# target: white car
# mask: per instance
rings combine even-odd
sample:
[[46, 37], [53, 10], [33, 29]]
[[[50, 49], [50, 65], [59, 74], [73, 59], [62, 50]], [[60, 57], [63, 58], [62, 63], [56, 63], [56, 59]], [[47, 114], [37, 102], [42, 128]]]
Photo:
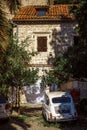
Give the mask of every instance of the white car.
[[2, 95], [0, 95], [0, 119], [9, 119], [9, 118], [11, 114], [11, 106], [10, 105]]
[[45, 93], [43, 105], [42, 103], [42, 113], [46, 120], [47, 121], [51, 122], [62, 121], [70, 121], [77, 120], [77, 111], [76, 111], [74, 103], [72, 97], [69, 93], [59, 91], [57, 92], [49, 92]]

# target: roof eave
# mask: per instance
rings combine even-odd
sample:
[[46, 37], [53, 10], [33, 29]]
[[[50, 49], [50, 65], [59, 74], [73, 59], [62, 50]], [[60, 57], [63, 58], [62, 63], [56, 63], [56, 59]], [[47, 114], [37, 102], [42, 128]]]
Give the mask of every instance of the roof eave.
[[22, 22], [20, 23], [25, 22], [44, 22], [42, 23], [47, 22], [75, 22], [75, 19], [67, 18], [65, 19], [13, 19], [13, 22]]

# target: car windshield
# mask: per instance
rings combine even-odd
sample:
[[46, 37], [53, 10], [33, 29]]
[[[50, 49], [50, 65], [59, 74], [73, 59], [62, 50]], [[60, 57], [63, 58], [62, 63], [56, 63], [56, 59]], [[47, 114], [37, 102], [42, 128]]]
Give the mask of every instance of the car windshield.
[[52, 98], [52, 103], [70, 103], [71, 101], [70, 97], [66, 97], [65, 96], [61, 97], [58, 97]]
[[0, 103], [6, 103], [6, 101], [4, 97], [0, 95]]

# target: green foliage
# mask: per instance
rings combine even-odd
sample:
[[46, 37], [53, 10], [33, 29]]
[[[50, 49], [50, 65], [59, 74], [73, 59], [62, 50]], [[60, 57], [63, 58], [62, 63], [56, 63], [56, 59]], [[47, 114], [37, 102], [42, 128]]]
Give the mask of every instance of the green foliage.
[[46, 121], [43, 116], [41, 116], [37, 119], [40, 121], [40, 125], [43, 125], [44, 127], [53, 128], [59, 128], [60, 127], [60, 123], [56, 122], [54, 123], [50, 122], [52, 123]]
[[38, 78], [38, 70], [30, 69], [29, 65], [30, 59], [31, 61], [32, 54], [30, 52], [26, 51], [26, 47], [29, 46], [27, 42], [27, 39], [23, 42], [20, 44], [17, 43], [17, 41], [12, 42], [10, 38], [10, 41], [6, 50], [4, 53], [1, 53], [2, 57], [0, 59], [0, 87], [4, 88], [3, 87], [3, 84], [7, 85], [7, 87], [9, 86], [22, 87], [24, 85], [28, 85], [34, 83]]
[[25, 121], [29, 119], [29, 117], [25, 115], [20, 115], [18, 118], [19, 120], [24, 122]]
[[69, 65], [69, 73], [71, 73], [71, 75], [75, 78], [80, 78], [78, 79], [87, 78], [87, 23], [86, 25], [87, 21], [87, 1], [85, 0], [80, 0], [78, 6], [73, 6], [72, 10], [71, 10], [74, 16], [78, 23], [78, 27], [77, 29], [79, 36], [79, 40], [77, 45], [73, 45], [72, 47], [69, 47], [68, 52], [67, 50], [66, 56], [68, 60], [69, 64], [68, 67]]
[[3, 51], [5, 51], [7, 47], [8, 43], [8, 39], [10, 34], [10, 25], [6, 15], [8, 13], [4, 12], [7, 10], [5, 10], [6, 6], [5, 6], [7, 3], [7, 9], [8, 7], [11, 12], [15, 12], [19, 7], [20, 3], [19, 4], [19, 0], [1, 0], [0, 3], [0, 47], [2, 47]]
[[9, 31], [8, 26], [9, 28], [9, 24], [7, 19], [5, 15], [5, 13], [3, 9], [3, 5], [1, 0], [0, 2], [0, 45], [3, 49], [4, 50], [5, 50], [7, 43]]
[[59, 84], [65, 81], [68, 80], [69, 76], [69, 73], [67, 71], [67, 67], [66, 67], [68, 63], [67, 58], [64, 58], [66, 57], [62, 54], [55, 60], [53, 69], [48, 72], [46, 70], [46, 73], [44, 77], [43, 76], [43, 81], [47, 82], [46, 83], [46, 84], [50, 85], [54, 84], [59, 85], [61, 85]]
[[68, 79], [69, 77], [69, 75], [66, 70], [68, 61], [67, 58], [65, 58], [64, 54], [61, 54], [56, 60], [56, 62], [54, 64], [55, 68], [54, 66], [54, 72], [61, 82], [62, 82]]
[[20, 4], [20, 0], [4, 0], [6, 3], [11, 13], [13, 13], [17, 12], [18, 8], [19, 9], [21, 2]]
[[87, 47], [85, 48], [83, 48], [83, 45], [79, 44], [81, 45], [75, 46], [77, 45], [73, 45], [71, 48], [70, 46], [66, 54], [66, 57], [68, 61], [67, 68], [66, 68], [68, 73], [72, 76], [71, 77], [78, 79], [76, 78], [80, 79], [85, 78], [87, 78], [87, 49], [86, 51]]
[[37, 81], [39, 77], [38, 76], [38, 71], [40, 70], [36, 69], [32, 68], [33, 69], [28, 68], [28, 69], [24, 71], [23, 76], [25, 78], [22, 79], [23, 83], [23, 85], [27, 85], [26, 84], [28, 85], [33, 84]]
[[0, 94], [2, 94], [6, 97], [4, 98], [7, 98], [9, 91], [8, 86], [5, 84], [3, 84], [0, 88]]
[[45, 85], [50, 85], [54, 84], [58, 85], [60, 83], [60, 79], [59, 81], [58, 77], [55, 76], [54, 71], [55, 70], [50, 70], [48, 73], [46, 70], [46, 73], [44, 77], [42, 79], [43, 84], [45, 81]]
[[87, 44], [87, 17], [86, 19], [87, 13], [87, 1], [86, 0], [82, 0], [79, 4], [79, 6], [77, 8], [75, 13], [74, 14], [76, 19], [77, 19], [79, 26], [79, 33], [81, 38], [80, 39], [82, 43]]

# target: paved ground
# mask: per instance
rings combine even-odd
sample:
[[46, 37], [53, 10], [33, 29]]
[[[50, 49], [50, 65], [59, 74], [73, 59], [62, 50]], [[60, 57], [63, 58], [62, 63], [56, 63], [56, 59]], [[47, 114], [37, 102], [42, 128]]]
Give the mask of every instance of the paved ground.
[[79, 118], [78, 122], [70, 123], [72, 122], [68, 123], [70, 122], [64, 123], [58, 123], [54, 124], [50, 123], [50, 124], [45, 122], [43, 119], [41, 112], [41, 106], [39, 105], [38, 107], [34, 105], [32, 106], [29, 105], [29, 106], [24, 105], [26, 106], [22, 107], [21, 111], [21, 115], [17, 115], [17, 114], [18, 113], [14, 112], [10, 120], [8, 121], [10, 122], [6, 122], [0, 121], [0, 130], [46, 130], [50, 129], [51, 130], [87, 130], [87, 120], [86, 116], [81, 115]]

